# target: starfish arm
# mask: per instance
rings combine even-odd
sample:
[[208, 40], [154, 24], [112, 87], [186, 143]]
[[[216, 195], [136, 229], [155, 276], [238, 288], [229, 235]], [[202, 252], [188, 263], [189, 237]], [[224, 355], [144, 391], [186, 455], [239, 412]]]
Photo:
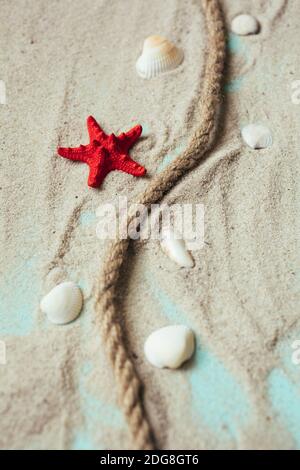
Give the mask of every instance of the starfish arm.
[[66, 148], [60, 147], [57, 149], [57, 153], [61, 156], [68, 159], [72, 160], [77, 161], [87, 162], [89, 158], [93, 153], [94, 149], [95, 148], [90, 145], [86, 145], [88, 146], [81, 145], [80, 147], [74, 148]]
[[129, 130], [128, 132], [120, 134], [121, 135], [117, 138], [122, 142], [125, 147], [127, 151], [131, 148], [138, 139], [140, 136], [142, 132], [142, 126], [140, 125], [136, 125], [136, 126]]
[[95, 188], [99, 187], [102, 183], [107, 174], [108, 174], [109, 170], [108, 168], [96, 166], [90, 166], [90, 168], [88, 180], [88, 185], [91, 187]]
[[107, 136], [97, 122], [92, 116], [89, 116], [87, 119], [87, 125], [90, 138], [90, 142], [92, 142], [95, 140], [100, 141], [106, 138]]
[[88, 180], [88, 185], [94, 188], [99, 187], [102, 183], [104, 179], [109, 172], [111, 168], [110, 163], [106, 159], [106, 153], [105, 149], [101, 149], [97, 155], [94, 155], [94, 158], [88, 160], [88, 164], [90, 169]]
[[115, 169], [125, 172], [134, 176], [142, 176], [146, 174], [146, 168], [139, 164], [133, 160], [127, 155], [126, 158], [115, 163]]

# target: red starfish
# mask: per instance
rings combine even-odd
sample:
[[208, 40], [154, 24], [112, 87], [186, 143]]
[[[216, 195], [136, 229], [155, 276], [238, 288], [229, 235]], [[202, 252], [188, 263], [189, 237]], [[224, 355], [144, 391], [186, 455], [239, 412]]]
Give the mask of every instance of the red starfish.
[[88, 181], [88, 185], [92, 187], [96, 187], [100, 186], [106, 175], [111, 171], [116, 170], [120, 170], [135, 176], [141, 176], [146, 173], [146, 169], [131, 159], [128, 152], [140, 136], [142, 132], [142, 126], [138, 125], [134, 127], [126, 133], [121, 133], [117, 138], [113, 133], [108, 136], [104, 132], [93, 117], [89, 116], [87, 120], [87, 125], [90, 138], [90, 143], [87, 145], [81, 145], [77, 148], [65, 148], [59, 147], [57, 151], [60, 156], [73, 160], [85, 162], [89, 165], [90, 169]]

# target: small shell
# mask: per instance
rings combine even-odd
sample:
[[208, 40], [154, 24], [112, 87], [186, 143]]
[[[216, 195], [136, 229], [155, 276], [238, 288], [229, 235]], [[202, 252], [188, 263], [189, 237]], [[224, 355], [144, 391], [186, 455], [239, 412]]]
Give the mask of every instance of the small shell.
[[180, 266], [190, 268], [194, 266], [194, 261], [190, 253], [187, 249], [184, 239], [182, 239], [178, 233], [171, 229], [167, 229], [162, 232], [161, 246], [164, 252], [175, 262]]
[[248, 14], [240, 14], [233, 19], [231, 24], [231, 28], [232, 32], [238, 35], [249, 35], [258, 33], [259, 29], [259, 24], [257, 20], [252, 16]]
[[55, 324], [65, 324], [75, 320], [78, 316], [82, 308], [83, 300], [82, 293], [79, 287], [74, 282], [64, 282], [54, 287], [42, 300], [40, 304], [40, 308], [47, 316], [50, 321]]
[[263, 149], [271, 146], [273, 141], [271, 132], [268, 127], [260, 124], [249, 124], [242, 129], [242, 136], [245, 142], [249, 146], [254, 149]]
[[144, 352], [147, 359], [153, 366], [160, 368], [169, 368], [174, 369], [178, 368], [192, 356], [195, 348], [194, 332], [189, 328], [183, 325], [173, 325], [164, 327], [153, 332], [147, 339], [144, 346]]
[[141, 55], [136, 62], [136, 69], [138, 74], [143, 78], [150, 79], [164, 72], [166, 72], [175, 68], [181, 64], [184, 56], [182, 51], [169, 41], [163, 37], [156, 35], [154, 35], [147, 38], [144, 42], [143, 50]]

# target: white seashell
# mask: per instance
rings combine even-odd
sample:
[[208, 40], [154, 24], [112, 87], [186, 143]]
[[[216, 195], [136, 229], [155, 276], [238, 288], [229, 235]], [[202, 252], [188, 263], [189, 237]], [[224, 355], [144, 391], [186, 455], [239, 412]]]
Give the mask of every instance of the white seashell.
[[271, 146], [273, 141], [271, 132], [268, 127], [260, 124], [249, 124], [242, 129], [242, 136], [246, 144], [255, 149], [263, 149]]
[[249, 35], [258, 33], [259, 29], [259, 24], [256, 18], [248, 14], [240, 14], [233, 19], [231, 23], [231, 28], [232, 32], [238, 35]]
[[188, 267], [190, 268], [194, 266], [194, 261], [189, 251], [187, 250], [185, 242], [178, 233], [171, 229], [167, 229], [162, 232], [161, 246], [164, 252], [175, 262], [182, 267]]
[[161, 328], [153, 332], [147, 339], [144, 346], [144, 352], [147, 359], [153, 366], [160, 368], [169, 368], [173, 369], [178, 368], [192, 356], [195, 348], [194, 332], [188, 327], [181, 325], [173, 325]]
[[181, 64], [184, 56], [182, 50], [177, 48], [175, 45], [163, 37], [156, 35], [154, 35], [147, 38], [144, 42], [142, 54], [138, 59], [136, 63], [136, 69], [138, 74], [143, 78], [150, 79], [164, 72], [166, 72], [175, 68]]
[[59, 324], [65, 324], [75, 320], [78, 316], [82, 308], [83, 300], [81, 289], [73, 282], [64, 282], [54, 287], [42, 300], [40, 304], [41, 309], [52, 323]]

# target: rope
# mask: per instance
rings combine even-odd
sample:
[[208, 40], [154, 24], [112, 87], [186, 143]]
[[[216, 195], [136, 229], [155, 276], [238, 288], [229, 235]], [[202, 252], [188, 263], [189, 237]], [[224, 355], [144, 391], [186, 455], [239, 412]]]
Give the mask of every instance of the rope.
[[[116, 287], [120, 276], [120, 270], [126, 260], [129, 238], [125, 239], [118, 239], [112, 243], [104, 267], [102, 281], [96, 294], [95, 310], [102, 325], [103, 335], [109, 357], [111, 361], [117, 385], [120, 404], [126, 417], [136, 449], [150, 450], [155, 448], [154, 439], [147, 416], [143, 407], [142, 394], [142, 384], [138, 376], [125, 344], [120, 322], [120, 312], [115, 302]], [[143, 204], [148, 207], [152, 204], [158, 203], [164, 196], [187, 173], [198, 164], [200, 160], [210, 147], [217, 121], [217, 114], [222, 82], [226, 48], [224, 22], [218, 0], [201, 0], [202, 6], [205, 16], [208, 37], [207, 42], [207, 56], [203, 82], [204, 86], [199, 103], [200, 125], [191, 139], [186, 150], [161, 173], [154, 178], [145, 191], [140, 197], [138, 203]], [[128, 217], [128, 225], [135, 219], [133, 214]]]

